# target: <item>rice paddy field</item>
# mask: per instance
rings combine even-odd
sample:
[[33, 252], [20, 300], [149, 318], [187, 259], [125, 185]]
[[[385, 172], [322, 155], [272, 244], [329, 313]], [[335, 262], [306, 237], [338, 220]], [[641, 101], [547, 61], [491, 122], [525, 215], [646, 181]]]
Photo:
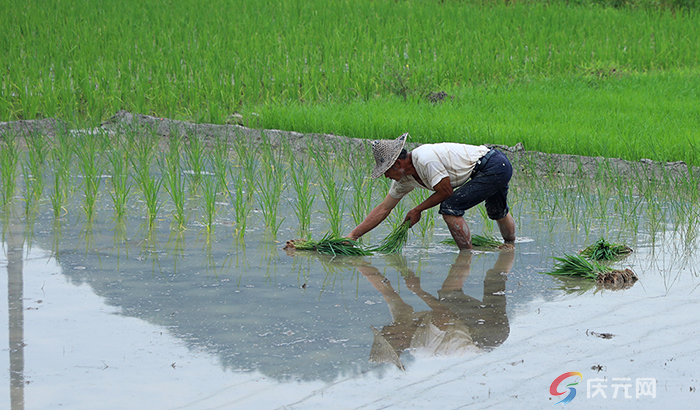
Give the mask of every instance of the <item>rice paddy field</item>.
[[446, 141], [488, 142], [509, 145], [521, 142], [530, 150], [584, 155], [685, 162], [698, 165], [698, 109], [700, 14], [695, 0], [671, 2], [551, 2], [377, 1], [211, 1], [204, 8], [198, 1], [110, 1], [82, 0], [69, 2], [2, 2], [0, 52], [0, 120], [58, 117], [80, 127], [97, 125], [119, 110], [197, 122], [220, 123], [232, 121], [256, 128], [329, 133], [364, 138], [390, 138], [408, 131], [422, 142]]
[[[696, 407], [698, 382], [698, 277], [700, 234], [698, 59], [698, 5], [693, 2], [572, 2], [278, 1], [160, 1], [11, 3], [2, 0], [0, 48], [0, 160], [0, 295], [0, 341], [0, 407], [12, 409], [328, 409], [560, 407], [594, 409]], [[488, 239], [474, 250], [458, 251], [435, 208], [426, 212], [395, 250], [376, 251], [401, 228], [406, 212], [426, 198], [429, 191], [411, 193], [379, 227], [362, 238], [354, 254], [341, 241], [388, 192], [389, 180], [368, 178], [374, 162], [366, 138], [393, 138], [408, 130], [411, 144], [441, 141], [498, 144], [514, 165], [508, 200], [518, 236], [513, 247], [499, 247], [501, 236], [481, 204], [464, 215], [474, 235]], [[635, 281], [612, 283], [568, 274], [564, 260], [602, 272], [620, 271]], [[596, 243], [623, 249], [623, 253], [590, 263]], [[329, 238], [331, 253], [310, 245]]]

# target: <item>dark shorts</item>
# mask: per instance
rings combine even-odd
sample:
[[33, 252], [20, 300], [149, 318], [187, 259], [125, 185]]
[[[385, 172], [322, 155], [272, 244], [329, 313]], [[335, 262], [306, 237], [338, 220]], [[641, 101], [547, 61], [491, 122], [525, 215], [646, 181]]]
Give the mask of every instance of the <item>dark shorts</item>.
[[508, 214], [509, 210], [507, 203], [508, 185], [512, 175], [512, 167], [507, 157], [501, 151], [496, 150], [482, 167], [477, 166], [470, 180], [458, 188], [454, 190], [452, 196], [447, 199], [440, 204], [439, 213], [444, 215], [463, 216], [465, 211], [485, 201], [485, 208], [490, 219], [495, 220], [502, 219]]

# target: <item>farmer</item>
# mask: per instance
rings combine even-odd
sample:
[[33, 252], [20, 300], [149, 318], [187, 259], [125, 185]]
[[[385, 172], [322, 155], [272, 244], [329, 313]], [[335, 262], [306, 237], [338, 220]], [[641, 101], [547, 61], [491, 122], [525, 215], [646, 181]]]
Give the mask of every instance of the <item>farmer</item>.
[[405, 220], [410, 220], [411, 227], [420, 220], [422, 211], [439, 205], [439, 210], [459, 248], [464, 249], [472, 248], [470, 231], [463, 217], [465, 211], [484, 201], [489, 218], [497, 222], [504, 241], [508, 243], [515, 241], [515, 223], [507, 204], [508, 183], [512, 175], [512, 167], [506, 156], [499, 151], [482, 145], [478, 146], [454, 143], [423, 144], [408, 153], [403, 147], [408, 136], [407, 132], [394, 140], [376, 140], [371, 143], [376, 164], [371, 177], [376, 178], [382, 175], [393, 180], [388, 194], [347, 237], [356, 240], [381, 223], [404, 196], [417, 187], [435, 191], [428, 198], [407, 213]]

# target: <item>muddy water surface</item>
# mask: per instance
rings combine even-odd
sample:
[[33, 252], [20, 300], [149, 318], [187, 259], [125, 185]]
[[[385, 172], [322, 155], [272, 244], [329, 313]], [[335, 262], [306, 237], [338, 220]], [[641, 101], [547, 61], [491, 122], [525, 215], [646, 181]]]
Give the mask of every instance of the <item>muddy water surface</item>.
[[[292, 205], [282, 203], [279, 215], [286, 215], [276, 239], [261, 225], [262, 217], [253, 210], [243, 242], [235, 240], [229, 211], [221, 210], [213, 237], [194, 218], [181, 234], [171, 229], [168, 218], [161, 218], [152, 232], [145, 228], [137, 202], [123, 229], [116, 229], [106, 197], [93, 223], [87, 224], [77, 211], [55, 226], [50, 212], [38, 212], [35, 219], [16, 216], [5, 218], [0, 293], [7, 302], [0, 305], [0, 339], [5, 341], [0, 357], [2, 409], [112, 409], [135, 408], [170, 409], [462, 408], [547, 407], [568, 396], [567, 383], [577, 391], [568, 408], [658, 408], [667, 405], [692, 409], [698, 399], [698, 290], [696, 242], [691, 232], [641, 218], [634, 233], [622, 227], [620, 215], [566, 217], [539, 204], [557, 191], [529, 194], [522, 188], [513, 196], [519, 239], [513, 251], [478, 250], [465, 253], [439, 242], [449, 234], [440, 219], [427, 239], [414, 233], [402, 255], [333, 258], [302, 252], [290, 254], [281, 249], [285, 239], [297, 237]], [[632, 246], [635, 252], [615, 265], [634, 270], [641, 280], [629, 289], [612, 291], [578, 280], [564, 281], [541, 273], [552, 268], [552, 257], [577, 251], [604, 235]], [[476, 209], [468, 217], [474, 233], [492, 232]], [[314, 235], [321, 236], [327, 228], [322, 208], [316, 209], [313, 222]], [[554, 387], [555, 379], [566, 372], [582, 373]], [[377, 243], [389, 230], [383, 226], [367, 240]]]

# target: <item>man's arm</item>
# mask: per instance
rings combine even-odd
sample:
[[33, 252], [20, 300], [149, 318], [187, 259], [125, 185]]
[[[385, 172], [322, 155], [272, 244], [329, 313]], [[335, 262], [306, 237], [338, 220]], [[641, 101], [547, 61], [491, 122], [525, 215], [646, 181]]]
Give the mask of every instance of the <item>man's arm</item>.
[[445, 177], [432, 188], [436, 191], [420, 204], [408, 212], [405, 219], [411, 221], [411, 226], [415, 225], [420, 219], [422, 211], [433, 207], [439, 204], [451, 196], [453, 192], [450, 182], [449, 177]]
[[363, 221], [354, 229], [351, 232], [348, 236], [351, 239], [356, 240], [369, 231], [373, 229], [383, 221], [391, 212], [400, 200], [395, 198], [388, 194], [385, 199], [371, 211]]

